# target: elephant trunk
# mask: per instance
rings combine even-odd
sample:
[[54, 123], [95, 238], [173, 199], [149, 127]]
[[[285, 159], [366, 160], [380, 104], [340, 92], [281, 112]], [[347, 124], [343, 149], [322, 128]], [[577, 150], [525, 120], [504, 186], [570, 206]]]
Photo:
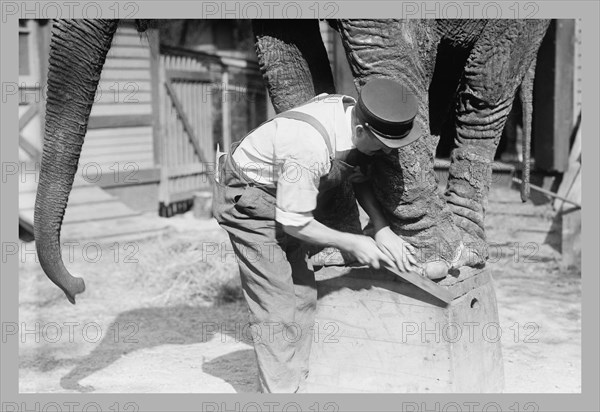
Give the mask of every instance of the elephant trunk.
[[75, 304], [75, 295], [84, 291], [85, 287], [83, 279], [71, 275], [65, 267], [62, 259], [60, 243], [60, 232], [66, 206], [76, 172], [90, 113], [104, 62], [118, 24], [118, 20], [89, 20], [57, 20], [53, 27], [50, 51], [45, 131], [42, 159], [34, 215], [34, 231], [37, 252], [41, 266], [50, 280], [62, 289], [71, 303]]

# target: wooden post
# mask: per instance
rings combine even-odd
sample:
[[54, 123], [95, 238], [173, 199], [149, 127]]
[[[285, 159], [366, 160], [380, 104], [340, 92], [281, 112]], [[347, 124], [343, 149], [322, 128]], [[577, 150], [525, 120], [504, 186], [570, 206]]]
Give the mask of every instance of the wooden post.
[[153, 100], [155, 96], [154, 91], [156, 88], [156, 100], [158, 104], [155, 106], [157, 111], [154, 115], [155, 116], [154, 143], [155, 147], [158, 146], [158, 151], [159, 157], [157, 159], [160, 166], [160, 175], [158, 197], [159, 203], [163, 203], [166, 207], [170, 204], [169, 195], [169, 182], [168, 177], [169, 157], [168, 142], [168, 121], [167, 117], [170, 109], [165, 89], [165, 62], [159, 53], [155, 62], [152, 63], [157, 65], [155, 74], [157, 79], [153, 89]]
[[231, 126], [230, 103], [228, 94], [229, 84], [229, 77], [228, 68], [224, 65], [222, 76], [222, 131], [223, 150], [228, 151], [231, 145]]
[[[574, 66], [574, 91], [573, 118], [578, 120], [576, 125], [577, 131], [574, 142], [571, 147], [571, 152], [569, 158], [569, 168], [563, 177], [563, 182], [559, 188], [559, 193], [562, 186], [566, 186], [570, 180], [573, 182], [566, 194], [569, 199], [582, 201], [581, 182], [581, 142], [582, 134], [581, 125], [582, 71], [581, 24], [583, 19], [577, 19], [575, 22], [575, 39]], [[569, 208], [569, 205], [564, 204], [559, 204], [555, 201], [555, 209], [560, 208], [561, 217], [562, 239], [562, 245], [561, 250], [562, 254], [561, 265], [565, 267], [581, 264], [581, 209]], [[577, 169], [576, 176], [573, 178], [573, 169]]]
[[[567, 268], [571, 266], [581, 266], [581, 209], [564, 203], [559, 211], [561, 220], [561, 236], [562, 240], [561, 247], [562, 257], [560, 262], [561, 268]], [[579, 170], [567, 197], [572, 200], [581, 202], [582, 195], [581, 190], [581, 168]]]
[[162, 114], [160, 108], [162, 86], [160, 72], [160, 53], [158, 29], [148, 29], [147, 33], [149, 42], [150, 54], [151, 93], [152, 99], [153, 131], [153, 141], [154, 165], [160, 167], [162, 163], [162, 158], [161, 139], [163, 138], [162, 121]]
[[582, 100], [582, 85], [583, 87], [582, 78], [582, 19], [575, 19], [575, 25], [574, 32], [575, 30], [574, 53], [574, 64], [573, 62], [574, 69], [573, 82], [574, 86], [573, 107], [573, 119], [577, 119], [580, 112], [581, 112]]
[[553, 20], [541, 45], [538, 56], [534, 89], [534, 104], [533, 135], [536, 169], [551, 172], [565, 172], [568, 166], [569, 146], [574, 122], [573, 115], [573, 90], [575, 26], [575, 19], [558, 19]]

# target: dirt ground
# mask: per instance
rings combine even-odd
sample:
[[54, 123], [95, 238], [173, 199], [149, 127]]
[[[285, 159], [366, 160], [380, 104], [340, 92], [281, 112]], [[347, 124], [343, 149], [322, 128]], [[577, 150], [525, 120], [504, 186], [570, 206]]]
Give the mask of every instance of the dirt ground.
[[[236, 266], [230, 254], [214, 256], [214, 245], [226, 245], [226, 236], [214, 221], [197, 220], [188, 215], [168, 219], [172, 229], [160, 239], [104, 245], [102, 258], [97, 258], [92, 249], [73, 248], [67, 267], [86, 279], [87, 289], [75, 306], [69, 304], [60, 291], [46, 279], [31, 255], [24, 256], [20, 268], [19, 353], [20, 392], [173, 393], [255, 392], [256, 368], [251, 344], [235, 329], [246, 321], [246, 308], [240, 297]], [[495, 279], [501, 325], [506, 392], [539, 392], [572, 393], [581, 391], [581, 274], [579, 268], [562, 268], [556, 233], [547, 229], [554, 227], [550, 205], [520, 204], [517, 190], [493, 190], [486, 220], [492, 257], [488, 266]], [[24, 244], [25, 250], [34, 250], [33, 244]]]

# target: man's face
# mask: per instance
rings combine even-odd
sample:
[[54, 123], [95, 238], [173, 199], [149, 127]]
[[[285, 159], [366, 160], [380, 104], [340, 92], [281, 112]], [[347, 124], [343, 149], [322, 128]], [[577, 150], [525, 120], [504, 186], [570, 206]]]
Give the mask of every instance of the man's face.
[[366, 127], [363, 125], [359, 124], [355, 126], [355, 144], [357, 149], [364, 154], [370, 156], [381, 153], [389, 154], [393, 149], [388, 147], [383, 143]]

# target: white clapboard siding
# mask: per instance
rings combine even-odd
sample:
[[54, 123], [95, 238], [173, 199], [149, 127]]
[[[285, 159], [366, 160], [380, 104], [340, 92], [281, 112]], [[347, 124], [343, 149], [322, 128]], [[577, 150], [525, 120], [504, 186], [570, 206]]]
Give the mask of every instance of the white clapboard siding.
[[117, 147], [91, 148], [90, 150], [84, 149], [81, 154], [80, 163], [94, 163], [112, 165], [114, 162], [125, 163], [129, 162], [139, 164], [152, 165], [153, 155], [152, 146], [136, 145], [137, 146]]
[[133, 35], [125, 33], [124, 32], [121, 27], [117, 33], [117, 35], [114, 39], [112, 43], [112, 47], [132, 46], [135, 47], [141, 46], [145, 48], [149, 47], [147, 36], [145, 33], [139, 34], [136, 33]]
[[94, 147], [93, 153], [96, 157], [109, 155], [122, 156], [131, 156], [137, 153], [141, 153], [146, 152], [152, 153], [152, 146], [146, 146], [144, 142], [140, 143], [127, 141], [128, 142], [119, 143], [118, 145], [108, 146], [98, 146]]
[[86, 137], [86, 145], [89, 142], [103, 142], [105, 141], [111, 144], [110, 139], [124, 139], [132, 137], [144, 137], [152, 133], [152, 127], [129, 127], [116, 130], [112, 129], [100, 129], [88, 130]]
[[130, 115], [147, 114], [151, 114], [152, 110], [151, 104], [145, 103], [114, 103], [116, 104], [104, 105], [95, 105], [92, 107], [91, 116], [109, 116], [113, 115], [117, 116], [121, 115], [126, 116]]
[[133, 22], [129, 22], [125, 19], [119, 26], [118, 31], [121, 36], [132, 36], [139, 37], [140, 33], [137, 30]]
[[138, 147], [143, 146], [147, 144], [147, 136], [137, 136], [125, 137], [119, 136], [114, 138], [108, 139], [86, 139], [84, 148], [89, 149], [93, 148], [98, 149], [106, 147], [110, 148], [114, 148], [116, 147], [121, 149], [126, 146], [134, 146]]
[[106, 58], [150, 58], [150, 52], [149, 48], [142, 45], [136, 46], [120, 46], [111, 47], [111, 48]]
[[117, 103], [130, 104], [146, 103], [151, 104], [152, 100], [152, 95], [150, 91], [142, 91], [135, 86], [132, 88], [124, 90], [122, 86], [119, 91], [115, 89], [105, 93], [106, 88], [102, 93], [97, 93], [94, 102], [94, 106], [99, 105], [113, 104]]
[[[123, 169], [123, 165], [134, 164], [139, 168], [150, 168], [154, 166], [153, 132], [152, 125], [147, 122], [153, 117], [150, 53], [148, 40], [145, 35], [140, 36], [133, 26], [125, 25], [118, 28], [104, 66], [94, 104], [90, 116], [91, 121], [86, 137], [80, 161], [80, 167], [93, 163], [101, 167], [103, 174], [114, 172], [115, 168]], [[97, 120], [102, 120], [99, 125]]]
[[[102, 75], [103, 79], [108, 80], [150, 80], [150, 73], [148, 69], [140, 68], [142, 69], [133, 69], [129, 68], [125, 69], [121, 68], [109, 68], [104, 70]], [[119, 61], [123, 61], [123, 59]]]
[[102, 94], [117, 96], [117, 101], [126, 102], [130, 101], [135, 98], [135, 97], [138, 92], [150, 92], [152, 89], [152, 85], [150, 80], [105, 80], [103, 76], [99, 83], [98, 88]]
[[119, 69], [129, 69], [133, 70], [140, 69], [150, 69], [150, 63], [149, 59], [145, 58], [134, 59], [132, 58], [125, 59], [111, 58], [107, 58], [104, 65], [103, 70]]
[[[165, 230], [165, 225], [158, 219], [143, 216], [137, 211], [133, 210], [113, 196], [92, 183], [84, 180], [78, 171], [70, 194], [61, 232], [61, 241], [92, 239], [100, 241], [111, 241], [122, 238], [137, 238], [157, 234]], [[34, 173], [28, 173], [20, 176], [19, 183], [19, 225], [29, 232], [33, 233], [34, 210], [37, 187], [38, 175]]]

